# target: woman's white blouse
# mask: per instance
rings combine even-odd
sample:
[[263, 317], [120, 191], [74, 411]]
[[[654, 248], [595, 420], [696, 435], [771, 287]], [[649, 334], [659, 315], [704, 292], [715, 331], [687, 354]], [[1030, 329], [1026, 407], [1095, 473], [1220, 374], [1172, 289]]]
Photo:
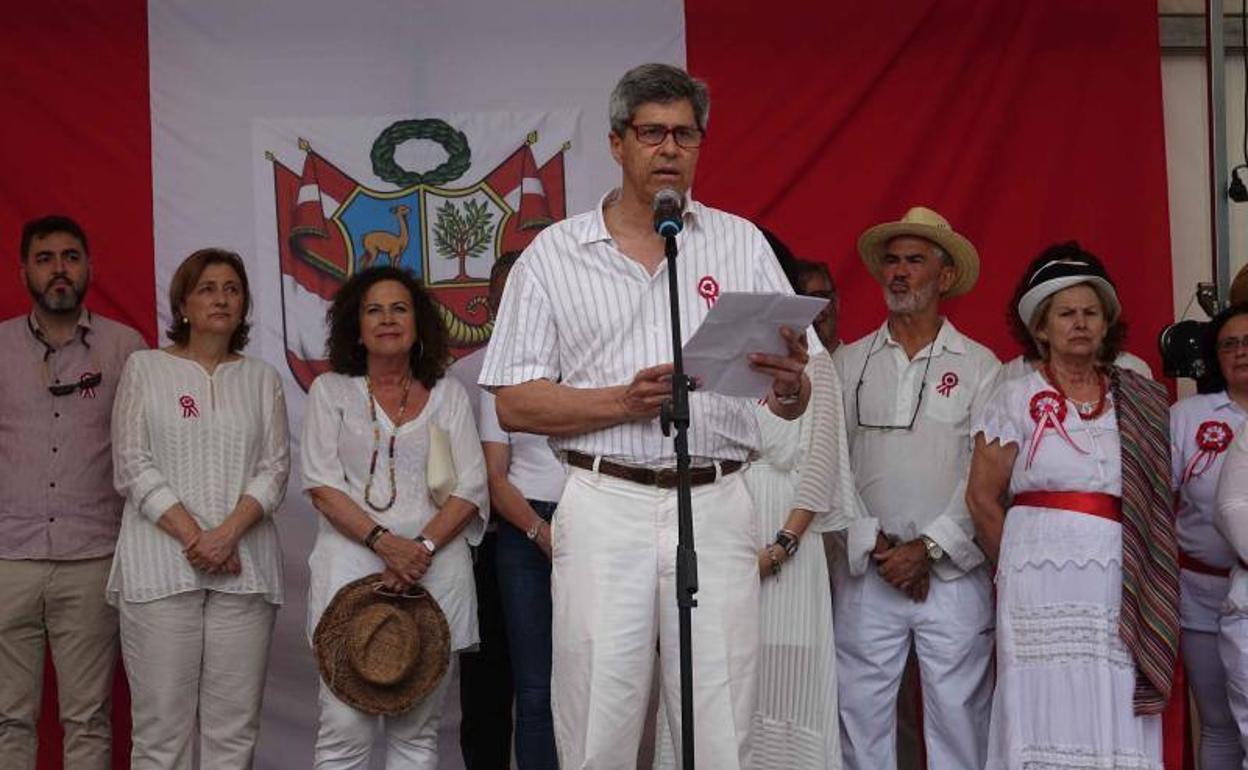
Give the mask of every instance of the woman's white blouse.
[[[450, 626], [452, 649], [462, 649], [478, 643], [475, 588], [469, 546], [480, 542], [489, 513], [485, 465], [469, 399], [462, 385], [451, 376], [437, 381], [421, 414], [398, 428], [395, 453], [397, 494], [394, 505], [385, 512], [373, 511], [363, 499], [375, 442], [365, 379], [328, 372], [316, 378], [309, 392], [304, 416], [302, 449], [303, 491], [326, 486], [348, 495], [368, 516], [400, 537], [415, 538], [438, 511], [429, 495], [426, 480], [430, 421], [448, 432], [458, 485], [451, 494], [478, 507], [478, 514], [458, 536], [440, 548], [421, 583], [440, 604]], [[383, 560], [363, 545], [341, 534], [324, 516], [320, 517], [316, 543], [308, 562], [311, 570], [307, 630], [310, 641], [317, 622], [336, 591], [349, 581], [384, 569]], [[381, 439], [371, 494], [372, 502], [382, 504], [390, 499], [388, 444], [395, 427], [382, 407], [376, 410]]]
[[1227, 602], [1227, 612], [1248, 613], [1248, 568], [1244, 568], [1248, 560], [1248, 430], [1243, 430], [1228, 450], [1218, 483], [1214, 523], [1235, 551], [1238, 561], [1232, 572], [1232, 583]]
[[[126, 498], [117, 547], [107, 588], [109, 603], [150, 601], [192, 590], [263, 594], [268, 601], [279, 605], [283, 600], [281, 555], [273, 514], [285, 496], [289, 470], [289, 429], [281, 379], [273, 367], [249, 356], [219, 364], [211, 376], [198, 364], [159, 349], [133, 353], [125, 366], [114, 404], [112, 424], [115, 487]], [[210, 575], [194, 569], [183, 554], [181, 542], [158, 528], [156, 521], [179, 502], [205, 531], [221, 524], [245, 494], [258, 501], [265, 515], [242, 538], [237, 549], [243, 571], [238, 575]]]

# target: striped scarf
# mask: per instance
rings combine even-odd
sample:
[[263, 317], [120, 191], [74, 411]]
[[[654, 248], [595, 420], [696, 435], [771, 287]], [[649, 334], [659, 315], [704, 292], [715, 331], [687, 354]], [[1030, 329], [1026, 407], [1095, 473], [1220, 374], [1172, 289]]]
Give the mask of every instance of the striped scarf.
[[1136, 663], [1135, 714], [1155, 714], [1164, 711], [1171, 689], [1178, 648], [1178, 571], [1174, 511], [1170, 485], [1169, 424], [1168, 394], [1162, 385], [1116, 366], [1110, 368], [1110, 378], [1121, 442], [1122, 490], [1122, 553], [1123, 579], [1119, 633]]

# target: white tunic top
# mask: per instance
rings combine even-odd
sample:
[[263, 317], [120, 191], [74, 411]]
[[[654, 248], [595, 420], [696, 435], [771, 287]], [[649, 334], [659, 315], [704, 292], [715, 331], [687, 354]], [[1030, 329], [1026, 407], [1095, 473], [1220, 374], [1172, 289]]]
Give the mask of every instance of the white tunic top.
[[[444, 610], [450, 629], [452, 649], [463, 649], [479, 642], [474, 580], [468, 543], [479, 544], [489, 512], [484, 461], [468, 398], [462, 384], [447, 376], [436, 383], [421, 414], [399, 427], [395, 453], [397, 495], [393, 507], [382, 513], [367, 507], [364, 496], [374, 444], [374, 437], [365, 378], [326, 372], [317, 378], [309, 391], [303, 426], [302, 463], [304, 492], [316, 487], [329, 487], [347, 494], [365, 513], [399, 537], [416, 538], [437, 511], [429, 495], [426, 474], [431, 421], [448, 433], [458, 485], [451, 494], [478, 507], [478, 516], [457, 536], [439, 549], [421, 583]], [[336, 591], [347, 582], [384, 569], [383, 560], [363, 545], [341, 534], [324, 516], [320, 516], [316, 543], [309, 559], [310, 577], [307, 632], [310, 641], [318, 620]], [[381, 445], [371, 493], [374, 502], [389, 500], [390, 492], [387, 447], [395, 426], [380, 405], [376, 410], [381, 429]]]
[[[538, 235], [512, 269], [479, 381], [485, 387], [516, 385], [543, 378], [575, 388], [601, 388], [629, 383], [639, 370], [672, 361], [668, 265], [665, 260], [653, 274], [618, 250], [605, 223], [602, 210], [611, 193], [594, 210], [553, 224]], [[682, 345], [694, 334], [719, 294], [726, 292], [793, 293], [762, 233], [748, 220], [689, 201], [684, 213], [684, 230], [677, 236]], [[758, 432], [751, 399], [727, 397], [708, 392], [691, 393], [689, 451], [694, 458], [747, 461], [758, 448]], [[630, 422], [578, 435], [551, 439], [555, 451], [574, 450], [635, 464], [671, 466], [674, 462], [673, 438], [663, 437], [657, 416], [651, 420]], [[812, 331], [807, 335], [811, 354], [823, 349]]]
[[[115, 486], [126, 498], [118, 544], [107, 588], [108, 601], [146, 602], [201, 588], [232, 593], [258, 593], [274, 604], [282, 603], [282, 567], [277, 532], [271, 517], [285, 495], [290, 460], [287, 415], [280, 375], [269, 365], [250, 356], [219, 364], [211, 376], [198, 364], [160, 349], [133, 353], [125, 366], [114, 404], [112, 428]], [[265, 514], [242, 538], [237, 549], [243, 570], [240, 575], [208, 574], [195, 570], [183, 555], [181, 542], [159, 529], [155, 523], [171, 506], [181, 503], [202, 529], [217, 527], [232, 511], [243, 494], [259, 502]]]
[[[1173, 488], [1178, 491], [1177, 536], [1181, 552], [1213, 567], [1230, 568], [1236, 561], [1234, 551], [1213, 525], [1216, 489], [1227, 452], [1202, 452], [1199, 441], [1201, 431], [1226, 432], [1231, 438], [1241, 432], [1248, 414], [1228, 397], [1224, 390], [1217, 393], [1195, 395], [1173, 404], [1170, 415], [1170, 428]], [[1218, 621], [1229, 587], [1229, 579], [1182, 569], [1181, 576], [1181, 620], [1184, 628], [1212, 633], [1218, 631]]]
[[526, 499], [558, 503], [566, 481], [566, 469], [551, 449], [548, 437], [528, 433], [504, 431], [498, 421], [494, 394], [481, 388], [479, 401], [478, 422], [482, 441], [508, 445], [510, 453], [508, 480]]
[[[948, 556], [933, 565], [937, 577], [950, 581], [980, 564], [985, 557], [973, 540], [974, 530], [964, 498], [972, 448], [971, 426], [993, 390], [1000, 365], [992, 351], [962, 335], [947, 319], [934, 340], [911, 359], [891, 336], [887, 322], [873, 334], [839, 348], [832, 357], [840, 377], [850, 457], [861, 509], [848, 527], [847, 552], [851, 574], [863, 574], [879, 530], [907, 541], [925, 534], [940, 545]], [[871, 426], [901, 426], [885, 430]]]
[[1216, 527], [1226, 538], [1238, 557], [1238, 561], [1232, 572], [1232, 583], [1227, 599], [1226, 612], [1238, 614], [1248, 614], [1248, 569], [1244, 568], [1248, 560], [1248, 430], [1243, 430], [1233, 443], [1226, 456], [1219, 480], [1214, 522]]

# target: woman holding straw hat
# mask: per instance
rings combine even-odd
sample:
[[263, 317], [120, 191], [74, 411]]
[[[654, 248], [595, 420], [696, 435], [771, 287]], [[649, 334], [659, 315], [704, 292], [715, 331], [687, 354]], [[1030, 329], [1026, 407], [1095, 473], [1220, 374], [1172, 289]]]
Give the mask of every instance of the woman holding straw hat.
[[996, 563], [998, 676], [990, 724], [987, 768], [1092, 767], [1162, 770], [1161, 714], [1170, 694], [1178, 643], [1178, 582], [1170, 478], [1168, 394], [1161, 385], [1113, 365], [1121, 308], [1114, 286], [1099, 263], [1073, 242], [1052, 246], [1032, 266], [1017, 311], [1028, 325], [1040, 356], [1032, 373], [1002, 384], [978, 420], [967, 499], [981, 548]]
[[[323, 769], [367, 768], [375, 731], [385, 731], [388, 767], [436, 768], [439, 712], [449, 677], [443, 674], [431, 688], [408, 689], [406, 698], [382, 697], [387, 687], [404, 687], [429, 670], [415, 663], [388, 672], [376, 671], [378, 638], [394, 649], [424, 648], [434, 624], [404, 624], [415, 610], [402, 599], [365, 611], [358, 594], [427, 595], [439, 606], [448, 627], [450, 652], [478, 643], [476, 600], [468, 541], [479, 541], [488, 514], [485, 467], [468, 397], [457, 380], [443, 377], [448, 359], [446, 333], [431, 299], [410, 272], [388, 266], [359, 271], [340, 288], [329, 311], [328, 357], [333, 371], [319, 376], [309, 391], [302, 444], [303, 485], [321, 516], [316, 544], [310, 558], [309, 637], [315, 636], [322, 675], [315, 767]], [[353, 650], [339, 666], [332, 661], [342, 648], [325, 641], [328, 636]], [[342, 617], [370, 625], [367, 629], [342, 628]], [[373, 699], [359, 697], [360, 682], [373, 688]], [[317, 627], [325, 612], [330, 622]]]

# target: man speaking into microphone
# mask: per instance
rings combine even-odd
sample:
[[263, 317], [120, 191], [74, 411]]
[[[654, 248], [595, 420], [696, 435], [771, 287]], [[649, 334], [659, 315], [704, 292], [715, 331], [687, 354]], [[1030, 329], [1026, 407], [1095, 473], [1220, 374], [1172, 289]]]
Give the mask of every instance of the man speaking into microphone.
[[[496, 391], [498, 416], [504, 429], [549, 435], [570, 472], [553, 524], [553, 638], [552, 713], [562, 770], [634, 768], [650, 689], [656, 639], [659, 645], [661, 688], [673, 736], [679, 741], [680, 681], [675, 569], [677, 502], [674, 443], [662, 433], [658, 416], [671, 391], [672, 343], [665, 244], [655, 227], [678, 229], [676, 266], [683, 340], [691, 338], [722, 292], [792, 292], [762, 233], [747, 220], [699, 204], [688, 196], [706, 130], [709, 98], [706, 86], [677, 67], [647, 63], [624, 74], [609, 98], [610, 151], [621, 168], [621, 187], [606, 194], [595, 209], [552, 225], [540, 233], [513, 268], [479, 382]], [[693, 519], [700, 591], [691, 617], [696, 755], [699, 768], [741, 770], [751, 767], [749, 732], [755, 697], [755, 658], [758, 642], [758, 551], [751, 500], [739, 471], [755, 452], [759, 438], [750, 400], [694, 391], [689, 398]], [[805, 335], [782, 328], [785, 355], [752, 354], [752, 365], [772, 378], [766, 402], [774, 413], [790, 420], [802, 414], [810, 394]]]

